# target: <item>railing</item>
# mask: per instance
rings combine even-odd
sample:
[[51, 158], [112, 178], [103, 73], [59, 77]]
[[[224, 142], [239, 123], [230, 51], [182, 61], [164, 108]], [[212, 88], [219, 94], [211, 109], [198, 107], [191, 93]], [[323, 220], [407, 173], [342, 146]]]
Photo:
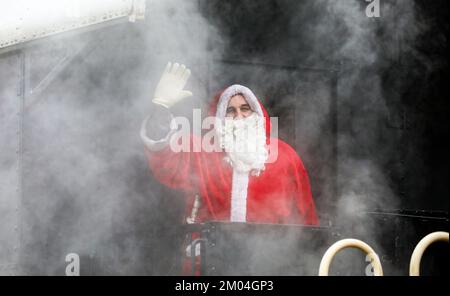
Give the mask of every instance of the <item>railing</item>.
[[420, 265], [422, 256], [425, 251], [432, 243], [442, 241], [449, 243], [449, 232], [433, 232], [424, 237], [417, 245], [413, 252], [411, 257], [409, 275], [412, 276], [420, 276]]
[[374, 269], [374, 276], [382, 276], [383, 272], [380, 260], [378, 256], [375, 252], [369, 245], [364, 242], [360, 240], [354, 239], [343, 239], [333, 244], [325, 253], [321, 261], [319, 269], [319, 276], [328, 276], [330, 266], [333, 259], [336, 254], [340, 251], [346, 248], [357, 248], [367, 253], [367, 254], [371, 260], [371, 263]]
[[[331, 263], [336, 254], [342, 250], [348, 248], [357, 248], [367, 253], [373, 267], [375, 276], [382, 276], [383, 272], [381, 263], [379, 257], [371, 247], [363, 241], [355, 239], [344, 239], [335, 243], [327, 250], [322, 258], [319, 269], [319, 276], [328, 276]], [[422, 257], [426, 249], [432, 244], [436, 242], [449, 242], [449, 232], [433, 232], [422, 238], [415, 248], [411, 257], [409, 273], [410, 276], [420, 276], [420, 265]]]

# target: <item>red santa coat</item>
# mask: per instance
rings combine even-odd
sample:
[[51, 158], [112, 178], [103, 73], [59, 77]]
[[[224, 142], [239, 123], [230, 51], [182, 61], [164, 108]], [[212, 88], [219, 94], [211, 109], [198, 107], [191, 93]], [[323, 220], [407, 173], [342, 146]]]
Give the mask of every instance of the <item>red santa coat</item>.
[[[194, 202], [194, 197], [197, 193], [201, 198], [201, 202], [196, 219], [198, 223], [208, 221], [233, 221], [231, 212], [239, 212], [244, 215], [245, 222], [318, 225], [318, 221], [312, 196], [307, 172], [300, 158], [292, 147], [280, 139], [270, 137], [270, 119], [262, 105], [248, 88], [238, 85], [233, 85], [223, 92], [218, 103], [214, 102], [210, 111], [218, 117], [223, 117], [230, 98], [237, 93], [243, 94], [253, 110], [258, 109], [265, 117], [267, 142], [272, 145], [278, 145], [278, 159], [273, 163], [266, 163], [264, 171], [258, 176], [237, 174], [229, 163], [224, 161], [225, 152], [191, 152], [174, 152], [167, 146], [156, 151], [147, 145], [146, 153], [150, 169], [157, 180], [171, 188], [184, 191], [188, 199], [188, 204], [186, 215], [189, 216]], [[191, 147], [194, 140], [200, 140], [191, 134]], [[244, 200], [244, 209], [242, 209], [242, 201], [238, 204], [235, 200]]]

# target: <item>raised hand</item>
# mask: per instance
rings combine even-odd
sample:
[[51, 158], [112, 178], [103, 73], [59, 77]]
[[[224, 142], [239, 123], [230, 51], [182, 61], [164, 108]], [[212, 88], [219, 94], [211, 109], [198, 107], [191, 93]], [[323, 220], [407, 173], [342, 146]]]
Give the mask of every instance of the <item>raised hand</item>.
[[166, 67], [156, 88], [154, 95], [153, 102], [157, 104], [161, 105], [167, 108], [171, 107], [180, 101], [193, 95], [191, 91], [183, 90], [191, 74], [191, 72], [185, 65], [176, 63], [172, 64], [170, 61]]

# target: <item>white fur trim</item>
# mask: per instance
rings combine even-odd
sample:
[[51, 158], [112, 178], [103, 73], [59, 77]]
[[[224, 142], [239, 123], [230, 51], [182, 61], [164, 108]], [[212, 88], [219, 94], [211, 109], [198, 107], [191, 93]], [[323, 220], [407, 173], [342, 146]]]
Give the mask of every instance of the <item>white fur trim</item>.
[[246, 222], [247, 204], [247, 194], [249, 178], [248, 173], [244, 173], [233, 170], [232, 182], [231, 203], [231, 207], [230, 222]]
[[[249, 172], [239, 172], [235, 169], [233, 169], [231, 201], [231, 205], [230, 222], [246, 222], [247, 206], [247, 199], [249, 176]], [[252, 91], [248, 87], [236, 84], [228, 87], [222, 94], [217, 105], [216, 117], [221, 120], [224, 120], [229, 101], [232, 97], [238, 94], [242, 94], [253, 111], [257, 113], [262, 118], [264, 118], [264, 114], [258, 100]]]
[[142, 123], [140, 131], [140, 135], [141, 139], [146, 146], [149, 150], [154, 152], [159, 151], [165, 148], [169, 143], [171, 137], [176, 131], [176, 125], [172, 119], [170, 125], [170, 130], [167, 135], [163, 138], [159, 140], [155, 140], [151, 139], [147, 136], [147, 128], [146, 130], [147, 123], [150, 117], [151, 116], [147, 116]]
[[253, 111], [259, 115], [264, 118], [264, 114], [258, 100], [251, 90], [247, 87], [240, 85], [236, 84], [228, 87], [222, 94], [220, 98], [217, 106], [216, 117], [223, 119], [225, 118], [229, 100], [234, 96], [238, 94], [242, 94]]

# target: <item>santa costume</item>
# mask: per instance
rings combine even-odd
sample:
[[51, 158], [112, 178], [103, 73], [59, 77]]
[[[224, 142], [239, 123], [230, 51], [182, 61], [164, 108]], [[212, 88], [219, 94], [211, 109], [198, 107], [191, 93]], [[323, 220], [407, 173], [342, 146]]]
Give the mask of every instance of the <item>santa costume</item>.
[[[242, 95], [255, 113], [265, 119], [265, 131], [266, 141], [272, 148], [276, 144], [278, 156], [275, 162], [265, 164], [259, 175], [238, 171], [227, 159], [227, 152], [223, 151], [217, 152], [194, 151], [186, 152], [173, 152], [169, 144], [171, 133], [161, 140], [150, 139], [145, 130], [141, 134], [150, 169], [158, 181], [171, 188], [183, 191], [186, 195], [187, 200], [186, 219], [190, 222], [199, 223], [207, 221], [270, 223], [314, 225], [319, 224], [312, 196], [307, 172], [301, 159], [292, 147], [280, 139], [270, 137], [270, 119], [265, 109], [250, 89], [241, 85], [231, 85], [212, 103], [211, 112], [219, 119], [225, 119], [227, 106], [231, 98], [237, 94]], [[196, 136], [191, 135], [191, 143], [196, 140]], [[269, 155], [274, 151], [268, 150]], [[195, 196], [199, 197], [196, 202]]]

